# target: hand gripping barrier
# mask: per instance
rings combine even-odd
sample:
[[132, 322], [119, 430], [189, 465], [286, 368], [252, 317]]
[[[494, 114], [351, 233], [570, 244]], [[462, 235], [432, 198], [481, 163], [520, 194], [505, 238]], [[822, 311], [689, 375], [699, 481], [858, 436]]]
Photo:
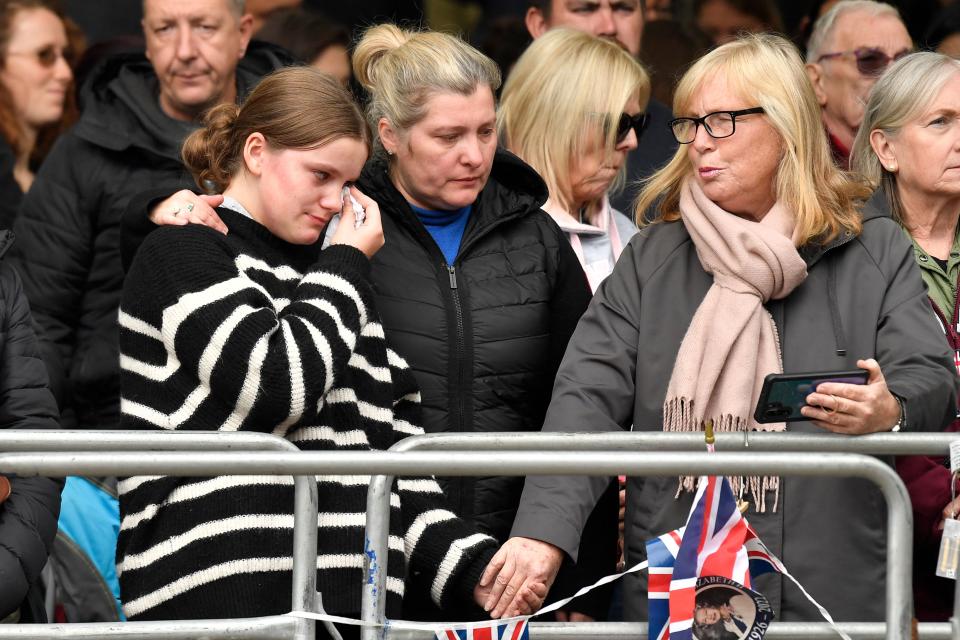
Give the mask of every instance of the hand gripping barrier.
[[[0, 435], [0, 450], [95, 450], [99, 453], [0, 453], [0, 472], [24, 475], [167, 475], [192, 476], [265, 474], [301, 477], [296, 487], [313, 484], [303, 476], [339, 474], [421, 475], [426, 468], [437, 475], [460, 476], [489, 474], [516, 475], [572, 474], [587, 475], [647, 475], [759, 473], [852, 476], [869, 479], [880, 487], [888, 503], [888, 536], [887, 623], [843, 623], [844, 630], [857, 638], [909, 638], [911, 604], [910, 581], [911, 516], [905, 487], [889, 466], [876, 459], [849, 453], [825, 453], [801, 457], [787, 451], [851, 451], [860, 448], [869, 453], [942, 453], [948, 449], [949, 434], [895, 435], [896, 441], [874, 436], [840, 439], [827, 436], [804, 436], [791, 445], [791, 434], [775, 434], [777, 439], [723, 434], [718, 439], [718, 453], [679, 452], [675, 449], [703, 449], [702, 438], [694, 434], [680, 434], [686, 441], [661, 434], [503, 434], [450, 444], [446, 451], [334, 452], [236, 452], [248, 447], [225, 445], [225, 434], [185, 434], [138, 432], [36, 432], [56, 441], [43, 446], [27, 443], [31, 433], [22, 431], [9, 438]], [[286, 615], [254, 619], [58, 625], [0, 625], [0, 638], [149, 638], [153, 640], [280, 638], [303, 640], [313, 635], [307, 621]], [[646, 625], [627, 623], [596, 623], [569, 625], [538, 623], [530, 629], [537, 640], [572, 637], [603, 638], [645, 638]], [[315, 585], [309, 585], [316, 553], [316, 528], [312, 532], [295, 529], [294, 610], [313, 611], [317, 608]], [[769, 638], [818, 638], [835, 637], [830, 627], [809, 623], [780, 623], [770, 627]], [[317, 509], [315, 494], [312, 502], [297, 498], [295, 521], [314, 523]], [[364, 622], [382, 622], [382, 602], [371, 601], [365, 592]], [[920, 625], [921, 637], [950, 638], [950, 624]], [[376, 522], [376, 507], [368, 516], [368, 537], [380, 536], [384, 521]], [[196, 436], [197, 445], [181, 447], [164, 441], [167, 436]], [[198, 449], [202, 451], [142, 452], [150, 448]], [[366, 637], [380, 636], [384, 631], [375, 626], [363, 628]], [[754, 451], [749, 454], [722, 452], [746, 444]], [[411, 637], [420, 634], [394, 629], [390, 637]], [[635, 452], [640, 447], [674, 450], [666, 453]], [[408, 439], [397, 448], [416, 448], [418, 440]], [[111, 447], [110, 437], [129, 438]], [[384, 479], [373, 478], [371, 494]], [[375, 581], [385, 577], [374, 572]], [[541, 439], [525, 443], [524, 438]]]

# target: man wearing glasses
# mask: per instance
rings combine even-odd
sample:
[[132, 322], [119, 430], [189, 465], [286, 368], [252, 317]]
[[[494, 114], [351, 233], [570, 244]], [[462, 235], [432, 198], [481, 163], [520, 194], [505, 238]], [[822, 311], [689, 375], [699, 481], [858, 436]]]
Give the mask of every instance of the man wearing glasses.
[[837, 164], [844, 168], [848, 167], [850, 149], [862, 120], [867, 96], [874, 83], [892, 62], [912, 51], [912, 41], [896, 9], [889, 5], [867, 0], [845, 0], [837, 4], [816, 21], [808, 44], [806, 68], [822, 110], [822, 117]]

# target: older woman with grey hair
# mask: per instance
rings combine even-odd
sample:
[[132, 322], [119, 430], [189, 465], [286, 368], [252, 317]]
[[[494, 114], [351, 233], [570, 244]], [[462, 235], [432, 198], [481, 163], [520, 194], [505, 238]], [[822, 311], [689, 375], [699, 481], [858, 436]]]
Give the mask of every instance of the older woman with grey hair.
[[[854, 144], [853, 167], [879, 186], [873, 200], [887, 206], [913, 244], [913, 254], [925, 283], [932, 306], [951, 349], [960, 356], [960, 334], [957, 329], [960, 294], [957, 289], [960, 272], [960, 96], [960, 61], [934, 52], [915, 53], [895, 64], [876, 84], [867, 103], [864, 121]], [[918, 619], [946, 621], [950, 616], [953, 588], [950, 582], [933, 574], [945, 519], [958, 517], [960, 499], [951, 500], [951, 475], [942, 457], [911, 456], [898, 458], [897, 469], [907, 484], [913, 500], [915, 528], [915, 597]], [[947, 430], [960, 431], [960, 420], [955, 420]]]

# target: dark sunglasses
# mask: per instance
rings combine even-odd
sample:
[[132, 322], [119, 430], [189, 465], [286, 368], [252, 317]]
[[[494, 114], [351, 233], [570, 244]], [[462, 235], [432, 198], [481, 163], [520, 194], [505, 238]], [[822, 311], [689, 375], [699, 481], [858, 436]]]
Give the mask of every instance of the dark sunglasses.
[[638, 143], [647, 124], [648, 118], [647, 113], [639, 113], [633, 116], [625, 113], [622, 113], [618, 122], [616, 132], [616, 143], [619, 144], [623, 142], [629, 134], [631, 128], [635, 131], [638, 141]]
[[68, 48], [63, 49], [50, 45], [33, 52], [8, 52], [7, 56], [30, 56], [35, 57], [40, 66], [47, 68], [52, 68], [61, 57], [66, 61], [68, 65], [72, 65], [74, 59], [72, 50]]
[[845, 51], [823, 54], [817, 60], [818, 63], [825, 59], [850, 55], [855, 57], [858, 71], [863, 75], [868, 76], [879, 76], [894, 61], [898, 60], [912, 52], [909, 50], [904, 50], [897, 53], [892, 57], [882, 50], [878, 48], [870, 47], [863, 47], [850, 51]]

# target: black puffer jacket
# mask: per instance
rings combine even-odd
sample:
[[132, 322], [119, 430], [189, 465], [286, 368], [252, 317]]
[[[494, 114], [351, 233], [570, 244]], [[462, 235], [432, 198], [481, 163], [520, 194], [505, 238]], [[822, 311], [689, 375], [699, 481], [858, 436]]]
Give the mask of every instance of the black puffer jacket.
[[[178, 157], [182, 140], [198, 125], [168, 118], [159, 108], [157, 79], [149, 62], [141, 55], [126, 54], [108, 59], [92, 73], [82, 92], [83, 115], [79, 123], [59, 140], [45, 161], [24, 201], [14, 227], [19, 239], [15, 260], [42, 334], [44, 355], [66, 428], [115, 428], [119, 422], [119, 384], [117, 320], [123, 277], [120, 256], [120, 218], [131, 196], [162, 184], [178, 185], [189, 179]], [[244, 96], [264, 74], [291, 62], [284, 52], [271, 46], [253, 42], [237, 70], [238, 95]]]
[[[506, 151], [497, 152], [491, 177], [473, 207], [455, 263], [448, 266], [439, 248], [389, 178], [385, 162], [374, 158], [368, 163], [359, 182], [360, 189], [379, 203], [386, 245], [371, 259], [377, 303], [391, 346], [410, 363], [422, 391], [423, 425], [426, 432], [540, 431], [554, 378], [569, 337], [590, 299], [590, 290], [576, 257], [559, 228], [539, 207], [548, 197], [544, 182], [530, 167]], [[523, 477], [446, 478], [441, 482], [459, 516], [475, 520], [480, 527], [503, 542], [509, 533], [523, 485]]]
[[[32, 327], [29, 307], [16, 271], [5, 261], [0, 263], [0, 429], [38, 429], [59, 427], [56, 403], [47, 386], [47, 376]], [[40, 477], [10, 477], [11, 495], [0, 506], [0, 619], [4, 619], [20, 607], [31, 585], [37, 580], [46, 561], [57, 530], [62, 480]], [[0, 234], [0, 258], [7, 252], [13, 240], [13, 233], [3, 230]]]

